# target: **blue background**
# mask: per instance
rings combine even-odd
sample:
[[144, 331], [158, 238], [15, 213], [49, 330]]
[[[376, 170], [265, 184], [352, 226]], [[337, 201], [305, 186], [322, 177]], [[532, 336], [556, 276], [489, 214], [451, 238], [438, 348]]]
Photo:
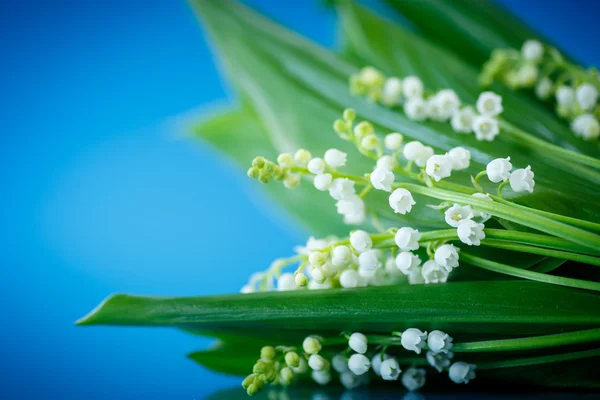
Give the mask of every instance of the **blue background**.
[[[128, 399], [199, 399], [216, 389], [238, 385], [238, 380], [204, 371], [183, 357], [187, 352], [207, 346], [208, 341], [173, 330], [121, 328], [75, 328], [72, 324], [108, 294], [116, 291], [163, 295], [188, 295], [236, 292], [253, 270], [265, 268], [273, 258], [285, 255], [306, 236], [268, 208], [255, 186], [203, 145], [185, 138], [179, 124], [199, 106], [230, 98], [225, 84], [220, 80], [204, 35], [185, 1], [143, 1], [14, 2], [3, 4], [0, 16], [1, 83], [0, 184], [0, 275], [0, 398]], [[600, 2], [571, 0], [537, 1], [503, 0], [505, 4], [583, 62], [598, 63], [596, 19]], [[315, 1], [296, 2], [293, 7], [279, 1], [255, 0], [247, 2], [324, 45], [334, 44], [334, 16]], [[260, 235], [268, 246], [258, 246], [251, 238]], [[234, 231], [239, 243], [231, 247], [229, 238]]]

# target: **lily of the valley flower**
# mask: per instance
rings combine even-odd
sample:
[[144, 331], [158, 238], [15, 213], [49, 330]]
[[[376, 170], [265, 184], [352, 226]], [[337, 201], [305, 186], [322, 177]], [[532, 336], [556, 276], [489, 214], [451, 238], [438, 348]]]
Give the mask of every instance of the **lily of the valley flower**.
[[296, 284], [294, 274], [290, 273], [286, 273], [281, 275], [277, 281], [277, 290], [282, 291], [296, 290], [298, 288]]
[[460, 240], [467, 245], [478, 246], [480, 245], [480, 241], [485, 238], [484, 228], [484, 224], [476, 222], [472, 220], [462, 220], [458, 225], [457, 229], [457, 233]]
[[341, 200], [355, 194], [354, 186], [355, 182], [349, 179], [345, 178], [336, 178], [332, 183], [329, 190], [330, 196], [336, 200]]
[[577, 87], [575, 96], [578, 103], [582, 110], [589, 111], [595, 107], [598, 100], [598, 91], [595, 86], [589, 83], [585, 83]]
[[398, 188], [390, 195], [388, 200], [390, 206], [395, 212], [404, 215], [410, 212], [412, 208], [416, 203], [413, 198], [411, 193], [407, 190], [403, 188]]
[[409, 251], [401, 251], [396, 257], [395, 262], [397, 269], [401, 271], [405, 275], [410, 275], [414, 272], [418, 272], [418, 268], [421, 263], [420, 258], [415, 254]]
[[577, 136], [582, 138], [586, 140], [597, 140], [600, 136], [600, 124], [597, 118], [590, 114], [582, 114], [574, 119], [571, 125], [571, 129], [575, 134]]
[[421, 98], [423, 95], [423, 84], [419, 77], [413, 76], [408, 76], [404, 78], [402, 83], [403, 91], [404, 96], [409, 99]]
[[429, 364], [440, 373], [446, 368], [450, 366], [451, 362], [450, 360], [453, 358], [454, 354], [450, 351], [443, 353], [444, 352], [435, 353], [432, 351], [428, 351], [426, 354], [426, 358]]
[[427, 102], [421, 98], [410, 98], [404, 105], [404, 112], [410, 120], [419, 121], [424, 121], [428, 115], [428, 111]]
[[338, 201], [336, 204], [337, 210], [338, 213], [344, 216], [344, 222], [347, 224], [351, 224], [358, 225], [364, 222], [366, 215], [366, 207], [364, 201], [358, 196], [354, 194], [343, 199]]
[[412, 392], [417, 390], [424, 386], [426, 381], [426, 373], [425, 369], [411, 367], [405, 371], [401, 378], [402, 383], [408, 391]]
[[512, 165], [510, 162], [510, 157], [505, 158], [501, 158], [495, 159], [488, 163], [486, 167], [486, 171], [488, 178], [491, 182], [498, 183], [502, 181], [507, 181], [510, 177], [510, 170], [512, 169]]
[[366, 353], [367, 349], [368, 342], [367, 338], [363, 333], [356, 332], [351, 335], [349, 339], [348, 344], [351, 349], [357, 353], [363, 354]]
[[426, 284], [435, 283], [445, 283], [447, 280], [449, 274], [448, 270], [440, 265], [434, 260], [431, 260], [424, 263], [421, 271], [422, 275]]
[[440, 353], [447, 353], [453, 346], [453, 338], [447, 334], [443, 332], [438, 330], [434, 330], [429, 333], [427, 341], [428, 348], [435, 354]]
[[390, 169], [383, 167], [378, 167], [370, 174], [370, 179], [372, 184], [375, 189], [391, 192], [391, 186], [395, 178], [394, 173], [390, 171]]
[[511, 173], [509, 180], [510, 184], [512, 190], [516, 192], [528, 191], [529, 193], [533, 192], [535, 184], [534, 178], [534, 174], [531, 170], [531, 166], [527, 166], [526, 168], [522, 169], [518, 169]]
[[446, 155], [451, 164], [452, 170], [457, 170], [455, 171], [463, 170], [469, 167], [470, 163], [471, 155], [470, 151], [462, 147], [455, 147], [450, 150]]
[[367, 250], [359, 255], [358, 261], [360, 269], [368, 271], [373, 271], [379, 268], [381, 268], [382, 264], [380, 259], [378, 250]]
[[332, 184], [333, 179], [331, 174], [327, 173], [324, 174], [316, 175], [313, 182], [316, 189], [320, 191], [324, 191], [329, 190]]
[[418, 354], [420, 354], [422, 349], [425, 347], [427, 338], [427, 332], [423, 332], [416, 328], [409, 328], [402, 332], [401, 337], [401, 344], [406, 350], [413, 351]]
[[330, 149], [325, 152], [324, 158], [326, 163], [330, 166], [334, 168], [342, 167], [346, 164], [347, 158], [347, 154], [337, 149]]
[[476, 114], [473, 108], [469, 106], [462, 108], [453, 114], [451, 121], [451, 126], [454, 131], [458, 133], [468, 133], [472, 132], [473, 122]]
[[448, 208], [445, 212], [445, 220], [447, 224], [453, 227], [458, 227], [459, 221], [470, 219], [474, 217], [474, 213], [470, 206], [461, 206], [455, 203], [452, 207]]
[[348, 361], [348, 368], [355, 374], [360, 376], [366, 373], [370, 368], [370, 361], [367, 357], [362, 354], [353, 354]]
[[389, 381], [393, 380], [397, 380], [401, 372], [401, 369], [398, 363], [395, 359], [391, 358], [383, 361], [380, 366], [380, 372], [382, 379]]
[[418, 230], [413, 229], [409, 227], [402, 227], [396, 232], [395, 237], [395, 242], [400, 249], [400, 250], [405, 251], [417, 250], [419, 247], [419, 242], [421, 235]]
[[390, 150], [394, 150], [392, 151], [398, 150], [401, 146], [403, 140], [403, 136], [399, 133], [391, 133], [387, 135], [386, 134], [384, 141], [385, 147]]
[[419, 167], [425, 166], [427, 161], [434, 153], [433, 148], [428, 146], [424, 146], [421, 142], [417, 141], [411, 141], [405, 145], [403, 150], [403, 154], [406, 159], [410, 161], [414, 161]]
[[449, 376], [452, 381], [458, 384], [467, 383], [471, 380], [475, 378], [475, 372], [476, 366], [472, 364], [468, 364], [463, 362], [456, 362], [450, 366], [449, 371]]
[[531, 40], [526, 40], [523, 44], [521, 51], [524, 59], [528, 61], [537, 63], [540, 62], [543, 56], [543, 45], [539, 41], [530, 39]]
[[451, 244], [444, 244], [436, 249], [434, 257], [435, 262], [444, 268], [449, 272], [451, 272], [453, 268], [459, 267], [459, 257], [457, 248]]
[[355, 250], [359, 253], [362, 253], [372, 248], [372, 240], [370, 236], [366, 231], [358, 230], [351, 233], [350, 238], [350, 243]]
[[476, 107], [478, 112], [483, 116], [490, 117], [494, 117], [500, 114], [503, 110], [502, 101], [502, 97], [493, 92], [488, 91], [480, 94], [476, 103]]
[[473, 124], [472, 128], [474, 133], [477, 140], [484, 141], [493, 141], [495, 137], [499, 134], [499, 129], [498, 122], [495, 118], [487, 116], [482, 115], [476, 116], [473, 120]]

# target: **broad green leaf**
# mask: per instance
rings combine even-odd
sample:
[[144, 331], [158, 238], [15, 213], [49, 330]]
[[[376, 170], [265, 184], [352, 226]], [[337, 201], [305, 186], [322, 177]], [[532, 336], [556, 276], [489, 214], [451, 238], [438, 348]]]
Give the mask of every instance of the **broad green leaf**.
[[[510, 154], [515, 165], [532, 164], [537, 172], [536, 197], [524, 196], [521, 201], [546, 209], [564, 209], [574, 216], [584, 216], [598, 221], [597, 209], [593, 201], [599, 189], [584, 179], [562, 170], [553, 159], [532, 154], [516, 145], [497, 140], [493, 143], [470, 141], [453, 133], [447, 124], [431, 123], [421, 124], [408, 120], [401, 114], [348, 94], [347, 77], [358, 69], [339, 57], [304, 40], [234, 2], [214, 2], [200, 1], [195, 4], [214, 38], [230, 77], [243, 99], [250, 104], [278, 151], [289, 151], [298, 147], [310, 148], [316, 155], [331, 147], [337, 147], [349, 152], [353, 172], [366, 172], [372, 168], [372, 163], [364, 160], [347, 144], [340, 141], [331, 131], [331, 123], [348, 106], [355, 108], [360, 116], [374, 122], [382, 133], [399, 130], [408, 138], [415, 138], [435, 147], [441, 152], [458, 145], [469, 147], [473, 156], [471, 173], [478, 172], [489, 160]], [[370, 198], [372, 208], [386, 212], [382, 217], [386, 221], [396, 221], [395, 226], [404, 221], [419, 226], [440, 227], [440, 215], [418, 206], [406, 219], [392, 215], [384, 196]], [[468, 174], [461, 174], [457, 177], [468, 183]], [[576, 199], [581, 206], [576, 208], [568, 206]], [[420, 204], [428, 204], [426, 199]]]
[[494, 1], [486, 0], [430, 0], [426, 1], [418, 0], [386, 0], [388, 4], [399, 12], [419, 29], [419, 33], [447, 48], [460, 57], [476, 66], [481, 66], [489, 57], [494, 48], [520, 48], [524, 41], [528, 39], [538, 39], [548, 43], [548, 41], [509, 11]]
[[484, 281], [478, 282], [458, 282], [441, 285], [414, 285], [343, 290], [303, 291], [179, 298], [143, 297], [119, 294], [110, 297], [88, 315], [79, 321], [78, 325], [111, 325], [166, 326], [269, 338], [271, 334], [277, 333], [278, 340], [283, 332], [288, 340], [299, 340], [310, 333], [337, 335], [343, 330], [354, 331], [389, 332], [415, 326], [429, 330], [433, 328], [449, 331], [459, 341], [467, 335], [488, 333], [497, 336], [560, 332], [600, 326], [600, 295], [529, 281]]
[[[220, 151], [245, 171], [250, 165], [253, 158], [260, 154], [274, 160], [279, 153], [275, 149], [267, 134], [258, 121], [247, 109], [220, 111], [211, 115], [205, 116], [203, 120], [193, 126], [193, 133]], [[330, 235], [347, 235], [348, 228], [336, 212], [335, 206], [331, 201], [328, 194], [315, 190], [310, 182], [306, 182], [298, 188], [293, 190], [287, 189], [280, 183], [276, 182], [268, 185], [262, 185], [264, 189], [273, 200], [278, 203], [298, 222], [313, 234], [324, 237]], [[253, 184], [260, 185], [255, 180]]]

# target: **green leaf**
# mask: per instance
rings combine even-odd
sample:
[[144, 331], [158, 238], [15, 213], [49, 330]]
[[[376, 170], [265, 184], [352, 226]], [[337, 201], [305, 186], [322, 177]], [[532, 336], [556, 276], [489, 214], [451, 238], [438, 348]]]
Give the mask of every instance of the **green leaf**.
[[[599, 187], [563, 169], [552, 158], [535, 155], [513, 143], [507, 143], [497, 140], [493, 143], [483, 143], [454, 133], [448, 125], [431, 122], [423, 124], [408, 120], [401, 114], [350, 95], [347, 86], [347, 78], [358, 69], [339, 57], [304, 40], [234, 2], [218, 2], [200, 1], [195, 4], [216, 43], [230, 77], [244, 101], [250, 105], [278, 151], [290, 151], [299, 147], [309, 148], [314, 154], [322, 154], [327, 148], [336, 147], [348, 152], [352, 172], [365, 173], [373, 168], [372, 162], [364, 159], [347, 143], [340, 141], [331, 129], [331, 122], [340, 116], [342, 109], [349, 106], [355, 108], [359, 116], [371, 120], [381, 132], [400, 131], [408, 138], [421, 140], [442, 152], [459, 145], [470, 148], [473, 156], [471, 174], [478, 172], [491, 159], [510, 155], [515, 165], [532, 164], [536, 174], [536, 196], [524, 196], [522, 202], [548, 210], [565, 209], [572, 216], [589, 218], [594, 221], [600, 220], [600, 216], [593, 200], [599, 195]], [[416, 207], [408, 217], [393, 215], [384, 195], [366, 196], [370, 208], [383, 211], [382, 220], [389, 225], [407, 223], [419, 227], [440, 227], [444, 224], [438, 213], [425, 207]], [[469, 182], [468, 173], [456, 175], [464, 184]], [[427, 200], [417, 199], [417, 203], [425, 205]], [[569, 207], [576, 200], [581, 207]]]
[[461, 58], [476, 66], [481, 66], [489, 57], [494, 48], [513, 48], [520, 49], [524, 41], [528, 39], [537, 39], [549, 43], [546, 39], [497, 2], [486, 0], [430, 0], [426, 1], [418, 0], [387, 0], [388, 4], [399, 12], [419, 29], [419, 33], [445, 47]]
[[79, 321], [78, 325], [108, 325], [171, 326], [188, 329], [209, 330], [213, 332], [245, 334], [249, 336], [285, 338], [289, 341], [299, 340], [310, 333], [337, 335], [342, 330], [355, 331], [388, 332], [413, 326], [428, 330], [434, 328], [452, 332], [458, 342], [468, 335], [488, 332], [496, 336], [559, 332], [600, 326], [600, 296], [592, 293], [527, 281], [491, 281], [487, 282], [458, 282], [441, 285], [414, 285], [343, 290], [301, 291], [254, 294], [174, 298], [142, 297], [119, 294], [110, 297], [88, 315]]
[[[205, 141], [222, 153], [245, 170], [249, 167], [253, 158], [258, 154], [275, 160], [279, 153], [274, 147], [268, 135], [254, 115], [245, 108], [235, 110], [221, 110], [208, 115], [193, 126], [193, 134]], [[295, 190], [287, 189], [278, 182], [267, 185], [261, 185], [271, 198], [295, 218], [293, 219], [311, 233], [324, 237], [330, 235], [347, 235], [348, 228], [336, 212], [335, 206], [327, 193], [316, 191], [308, 181]]]
[[223, 373], [242, 376], [251, 373], [251, 368], [259, 357], [261, 346], [272, 345], [269, 341], [241, 336], [237, 338], [231, 338], [226, 341], [221, 341], [216, 343], [210, 349], [189, 353], [188, 358], [205, 367], [213, 371]]

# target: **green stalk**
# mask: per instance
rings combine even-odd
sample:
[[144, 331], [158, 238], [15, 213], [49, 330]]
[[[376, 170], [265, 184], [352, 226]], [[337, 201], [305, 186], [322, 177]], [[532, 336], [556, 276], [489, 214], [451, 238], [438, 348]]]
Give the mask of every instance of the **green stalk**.
[[550, 258], [545, 258], [530, 268], [528, 270], [532, 271], [546, 274], [558, 268], [564, 264], [566, 260]]
[[593, 329], [572, 332], [524, 338], [507, 339], [484, 341], [461, 343], [455, 344], [452, 348], [452, 352], [486, 352], [509, 351], [515, 351], [536, 349], [591, 342], [600, 340], [600, 327]]
[[600, 258], [576, 253], [543, 248], [517, 243], [512, 243], [502, 240], [486, 239], [482, 240], [481, 244], [486, 246], [508, 250], [547, 256], [564, 260], [569, 260], [583, 263], [598, 266], [600, 266]]
[[596, 291], [600, 291], [600, 282], [595, 282], [549, 275], [527, 270], [487, 260], [462, 251], [460, 255], [461, 260], [464, 261], [472, 266], [506, 275], [557, 285], [576, 288]]
[[482, 370], [504, 368], [553, 363], [572, 360], [596, 357], [600, 357], [600, 349], [593, 349], [591, 350], [587, 350], [575, 352], [567, 353], [545, 356], [521, 358], [494, 362], [490, 362], [477, 364], [477, 369]]

